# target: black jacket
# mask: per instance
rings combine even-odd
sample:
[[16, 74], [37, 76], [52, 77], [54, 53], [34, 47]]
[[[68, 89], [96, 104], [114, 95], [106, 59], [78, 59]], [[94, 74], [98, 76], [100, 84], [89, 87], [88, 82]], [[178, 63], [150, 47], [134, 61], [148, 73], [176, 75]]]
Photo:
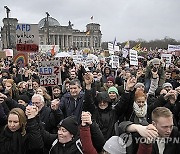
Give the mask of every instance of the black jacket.
[[4, 131], [1, 133], [0, 138], [0, 153], [3, 154], [40, 154], [42, 151], [43, 145], [44, 147], [43, 142], [39, 126], [35, 118], [27, 120], [26, 133], [24, 136], [22, 136], [20, 131], [12, 132], [10, 131], [8, 127], [5, 127]]

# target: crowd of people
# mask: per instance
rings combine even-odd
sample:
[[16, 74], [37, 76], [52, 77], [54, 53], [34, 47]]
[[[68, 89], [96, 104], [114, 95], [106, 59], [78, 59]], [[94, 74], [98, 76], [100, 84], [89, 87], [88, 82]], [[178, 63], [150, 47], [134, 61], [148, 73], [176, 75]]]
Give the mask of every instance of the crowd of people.
[[14, 63], [11, 56], [0, 60], [0, 153], [5, 154], [87, 154], [107, 153], [114, 154], [171, 154], [178, 154], [180, 147], [180, 61], [179, 57], [175, 57], [170, 65], [167, 67], [164, 61], [157, 56], [150, 56], [141, 60], [137, 66], [132, 66], [128, 64], [128, 59], [120, 59], [120, 66], [115, 69], [111, 68], [110, 62], [102, 59], [88, 67], [79, 64], [75, 64], [72, 58], [64, 58], [60, 59], [62, 65], [60, 65], [62, 85], [58, 85], [46, 87], [40, 85], [40, 79], [38, 69], [38, 65], [39, 61], [46, 61], [57, 59], [51, 56], [38, 55], [30, 57], [28, 65], [24, 66]]

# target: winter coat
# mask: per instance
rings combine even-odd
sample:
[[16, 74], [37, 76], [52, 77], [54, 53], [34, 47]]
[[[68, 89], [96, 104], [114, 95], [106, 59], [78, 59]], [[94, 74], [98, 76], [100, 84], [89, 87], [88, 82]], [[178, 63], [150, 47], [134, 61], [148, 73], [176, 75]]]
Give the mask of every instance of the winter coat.
[[42, 151], [43, 145], [44, 147], [43, 142], [39, 127], [39, 126], [35, 118], [27, 120], [26, 131], [26, 133], [23, 137], [21, 134], [20, 130], [19, 130], [15, 132], [11, 132], [8, 127], [5, 127], [4, 131], [0, 134], [0, 153], [3, 154], [40, 154]]
[[60, 106], [59, 108], [62, 113], [63, 113], [64, 117], [65, 118], [72, 115], [76, 116], [78, 123], [80, 124], [81, 113], [83, 108], [84, 98], [84, 92], [81, 91], [76, 101], [73, 97], [72, 97], [70, 93], [65, 93], [62, 97], [60, 101]]

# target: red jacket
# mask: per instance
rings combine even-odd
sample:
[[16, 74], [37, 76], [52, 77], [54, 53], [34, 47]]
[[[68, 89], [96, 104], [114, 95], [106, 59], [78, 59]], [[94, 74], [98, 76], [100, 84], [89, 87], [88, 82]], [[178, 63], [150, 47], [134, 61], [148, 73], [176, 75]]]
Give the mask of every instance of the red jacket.
[[152, 144], [141, 144], [140, 142], [137, 154], [151, 154], [152, 152]]
[[80, 138], [82, 143], [83, 151], [84, 154], [97, 154], [97, 152], [93, 145], [91, 138], [90, 127], [88, 126], [83, 126], [85, 127], [81, 126], [80, 129]]

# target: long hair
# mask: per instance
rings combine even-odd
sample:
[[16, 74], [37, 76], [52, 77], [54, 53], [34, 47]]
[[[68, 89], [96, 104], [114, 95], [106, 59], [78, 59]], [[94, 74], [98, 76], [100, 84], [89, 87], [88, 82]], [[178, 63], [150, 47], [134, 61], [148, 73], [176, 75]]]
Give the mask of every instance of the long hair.
[[41, 86], [36, 89], [41, 89], [43, 92], [43, 96], [46, 100], [51, 101], [51, 97], [48, 93], [46, 88]]
[[27, 120], [25, 114], [23, 110], [19, 108], [14, 108], [9, 112], [9, 116], [11, 114], [17, 115], [19, 119], [19, 122], [22, 136], [24, 136], [26, 133], [25, 127], [26, 127]]

